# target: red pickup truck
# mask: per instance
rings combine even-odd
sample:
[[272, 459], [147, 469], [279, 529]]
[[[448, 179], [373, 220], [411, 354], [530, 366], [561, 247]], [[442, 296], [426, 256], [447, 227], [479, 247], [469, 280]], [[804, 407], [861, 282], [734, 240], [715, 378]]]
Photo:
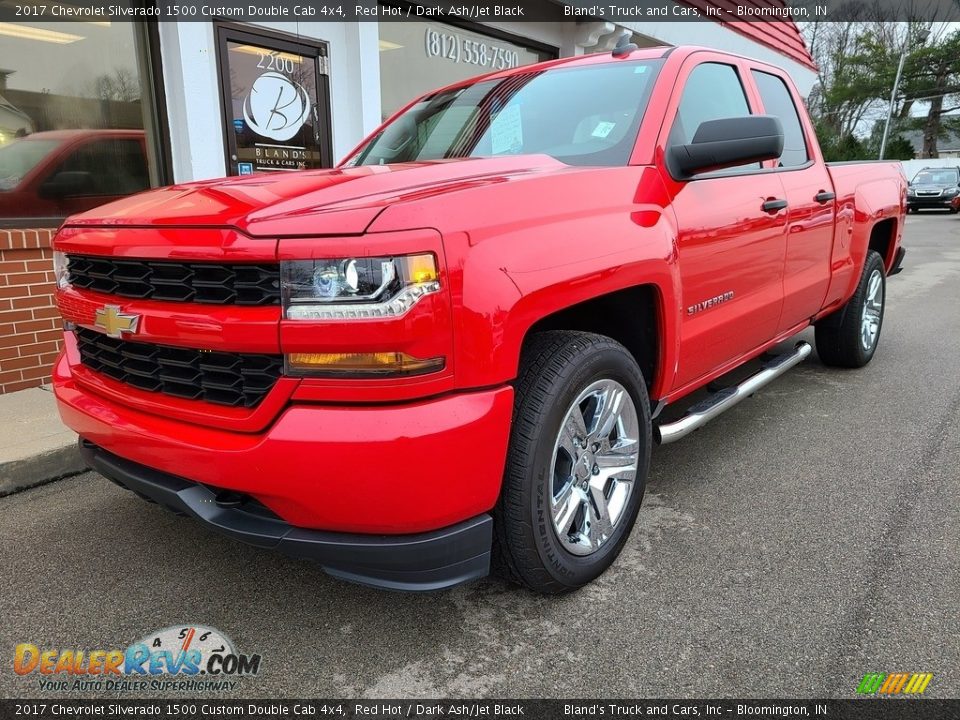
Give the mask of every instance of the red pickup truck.
[[[420, 97], [377, 129], [336, 169], [206, 181], [154, 190], [69, 218], [55, 240], [59, 304], [68, 329], [53, 380], [62, 418], [77, 434], [90, 465], [121, 485], [242, 541], [315, 560], [334, 576], [395, 589], [437, 589], [484, 576], [494, 564], [510, 578], [546, 594], [572, 590], [596, 578], [620, 553], [640, 508], [653, 443], [676, 441], [793, 366], [812, 352], [807, 343], [765, 360], [760, 356], [812, 324], [821, 361], [840, 367], [863, 367], [875, 353], [883, 319], [886, 278], [900, 269], [907, 183], [896, 163], [826, 165], [792, 81], [777, 67], [706, 49], [620, 47], [612, 53], [560, 60], [488, 75]], [[717, 390], [668, 423], [660, 412], [730, 371], [760, 357], [758, 371], [737, 385]]]

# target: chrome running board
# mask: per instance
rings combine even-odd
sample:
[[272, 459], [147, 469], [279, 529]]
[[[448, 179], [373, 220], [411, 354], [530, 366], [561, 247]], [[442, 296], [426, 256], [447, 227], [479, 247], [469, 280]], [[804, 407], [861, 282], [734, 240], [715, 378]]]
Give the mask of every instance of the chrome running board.
[[689, 409], [686, 415], [677, 421], [660, 425], [654, 428], [654, 437], [659, 444], [667, 444], [677, 441], [701, 427], [717, 416], [734, 406], [789, 370], [809, 356], [812, 351], [811, 345], [806, 342], [799, 342], [793, 351], [776, 356], [763, 364], [762, 369], [736, 386], [730, 387], [711, 394], [706, 398]]

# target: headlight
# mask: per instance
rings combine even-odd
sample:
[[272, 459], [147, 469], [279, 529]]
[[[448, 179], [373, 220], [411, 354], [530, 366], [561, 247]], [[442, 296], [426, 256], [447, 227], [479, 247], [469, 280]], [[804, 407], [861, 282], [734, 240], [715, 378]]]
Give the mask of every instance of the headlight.
[[68, 262], [66, 254], [56, 250], [53, 255], [53, 263], [56, 286], [61, 289], [69, 286], [69, 279]]
[[320, 320], [387, 318], [402, 316], [423, 297], [440, 289], [437, 261], [432, 253], [406, 256], [367, 258], [341, 258], [283, 262], [281, 266], [282, 292], [285, 318], [295, 320]]
[[908, 196], [912, 196], [915, 195], [915, 190], [912, 188], [908, 188], [907, 190], [907, 194]]
[[947, 197], [952, 197], [960, 193], [960, 188], [951, 188], [943, 190], [943, 195]]

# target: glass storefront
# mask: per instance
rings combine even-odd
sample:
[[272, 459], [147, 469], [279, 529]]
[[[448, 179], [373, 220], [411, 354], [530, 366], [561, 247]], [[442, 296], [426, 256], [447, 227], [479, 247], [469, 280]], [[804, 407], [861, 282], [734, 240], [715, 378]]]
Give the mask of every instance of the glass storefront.
[[152, 186], [157, 175], [147, 131], [150, 100], [144, 29], [137, 24], [114, 22], [52, 23], [16, 23], [0, 23], [0, 224], [7, 226], [45, 224]]
[[459, 27], [432, 21], [406, 22], [380, 22], [379, 27], [379, 45], [382, 115], [384, 119], [421, 94], [457, 81], [495, 71], [534, 63], [556, 57], [556, 53]]

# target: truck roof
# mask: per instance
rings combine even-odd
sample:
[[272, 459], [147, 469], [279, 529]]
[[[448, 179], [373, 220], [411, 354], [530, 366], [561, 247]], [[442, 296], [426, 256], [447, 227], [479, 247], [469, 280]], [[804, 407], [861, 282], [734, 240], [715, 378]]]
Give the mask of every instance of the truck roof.
[[[561, 67], [572, 67], [629, 61], [657, 59], [675, 55], [682, 59], [697, 52], [708, 52], [743, 60], [746, 56], [717, 49], [691, 45], [680, 46], [660, 46], [644, 47], [622, 54], [614, 55], [612, 50], [579, 56], [559, 58], [479, 75], [432, 90], [429, 94], [473, 84], [480, 80], [509, 77]], [[754, 58], [749, 58], [751, 62], [767, 65], [770, 64]]]

